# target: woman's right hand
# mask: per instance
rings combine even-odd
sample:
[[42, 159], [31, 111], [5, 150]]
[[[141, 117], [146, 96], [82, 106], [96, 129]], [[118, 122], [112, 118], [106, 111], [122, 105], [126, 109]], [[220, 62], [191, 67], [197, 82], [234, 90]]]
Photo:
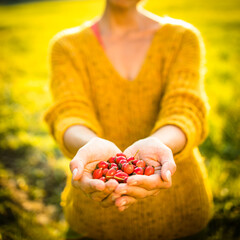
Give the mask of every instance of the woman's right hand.
[[114, 205], [113, 199], [121, 196], [113, 192], [118, 185], [118, 182], [113, 179], [110, 180], [105, 183], [101, 180], [97, 179], [93, 179], [92, 174], [95, 168], [97, 163], [101, 161], [107, 161], [110, 157], [114, 156], [121, 151], [115, 144], [107, 140], [97, 137], [93, 137], [89, 142], [79, 149], [77, 153], [70, 163], [70, 168], [73, 175], [72, 178], [72, 185], [76, 188], [80, 189], [87, 195], [92, 199], [100, 202], [103, 207], [108, 207]]

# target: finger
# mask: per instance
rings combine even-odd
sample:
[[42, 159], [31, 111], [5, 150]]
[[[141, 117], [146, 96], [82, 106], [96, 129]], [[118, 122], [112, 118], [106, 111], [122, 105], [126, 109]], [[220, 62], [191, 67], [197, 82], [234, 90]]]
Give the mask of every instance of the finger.
[[117, 194], [113, 192], [114, 193], [109, 194], [106, 198], [101, 201], [101, 206], [105, 208], [108, 207], [109, 207], [115, 204], [115, 200], [120, 197], [122, 196], [118, 194]]
[[157, 196], [160, 192], [160, 190], [158, 189], [154, 190], [152, 191], [154, 191], [153, 196]]
[[105, 184], [102, 180], [94, 179], [89, 178], [86, 174], [83, 176], [80, 181], [76, 181], [72, 179], [72, 185], [77, 188], [79, 188], [86, 193], [89, 194], [93, 192], [99, 191], [103, 191], [105, 188]]
[[131, 157], [135, 155], [137, 152], [138, 151], [134, 152], [134, 147], [133, 146], [129, 146], [128, 148], [123, 151], [123, 152], [127, 157]]
[[90, 195], [92, 199], [97, 201], [101, 201], [106, 198], [112, 193], [113, 193], [113, 192], [118, 185], [118, 182], [116, 180], [112, 179], [108, 181], [105, 185], [105, 189], [102, 191], [95, 191], [91, 193], [90, 194]]
[[130, 205], [126, 205], [128, 206], [119, 207], [118, 209], [121, 213], [122, 212], [127, 209]]
[[93, 192], [89, 194], [92, 200], [100, 202], [102, 201], [110, 195], [110, 194], [104, 191], [96, 191], [94, 192]]
[[119, 185], [119, 184], [115, 179], [111, 179], [109, 180], [105, 183], [106, 189], [108, 192], [109, 193], [113, 192]]
[[75, 156], [71, 161], [70, 164], [70, 169], [73, 175], [73, 180], [79, 180], [82, 176], [84, 168], [87, 163], [87, 159], [88, 159], [87, 153], [84, 149], [80, 148]]
[[136, 175], [129, 177], [127, 181], [127, 185], [132, 186], [136, 186], [141, 187], [147, 190], [151, 190], [165, 188], [169, 188], [171, 183], [170, 181], [166, 182], [161, 179], [160, 175], [155, 173], [155, 174], [149, 176], [143, 175]]
[[137, 201], [135, 198], [128, 196], [124, 196], [120, 198], [118, 198], [115, 202], [115, 206], [118, 207], [119, 211], [123, 211], [126, 207], [128, 207]]
[[147, 190], [144, 188], [136, 186], [131, 186], [127, 185], [123, 188], [121, 189], [117, 189], [116, 188], [115, 193], [122, 195], [124, 194], [125, 195], [139, 199], [141, 199], [153, 194], [151, 191], [153, 190]]
[[162, 166], [161, 171], [161, 176], [164, 181], [171, 182], [171, 176], [175, 173], [176, 169], [176, 165], [174, 160], [173, 155], [171, 150], [167, 150], [169, 151], [165, 151], [164, 155], [164, 159], [163, 157], [161, 162]]

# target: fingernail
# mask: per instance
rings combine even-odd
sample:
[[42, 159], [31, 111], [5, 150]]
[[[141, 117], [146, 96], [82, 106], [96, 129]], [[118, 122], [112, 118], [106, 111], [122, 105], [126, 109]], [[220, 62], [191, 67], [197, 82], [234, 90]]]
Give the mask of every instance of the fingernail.
[[78, 170], [76, 167], [73, 171], [73, 174], [72, 177], [74, 181], [77, 174]]
[[167, 180], [170, 181], [171, 181], [171, 173], [169, 169], [166, 173]]
[[130, 182], [129, 185], [133, 185], [131, 186], [136, 185], [137, 185], [137, 181], [133, 181], [135, 182]]
[[124, 206], [126, 203], [126, 201], [123, 201], [121, 204], [121, 206]]
[[120, 207], [119, 210], [121, 212], [125, 210], [127, 208], [123, 207]]

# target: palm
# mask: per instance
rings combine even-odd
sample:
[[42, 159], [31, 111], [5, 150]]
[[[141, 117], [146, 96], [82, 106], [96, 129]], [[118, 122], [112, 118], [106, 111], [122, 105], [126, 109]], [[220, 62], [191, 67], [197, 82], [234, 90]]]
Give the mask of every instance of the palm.
[[121, 151], [116, 147], [116, 146], [109, 142], [102, 142], [104, 143], [96, 144], [92, 147], [89, 149], [86, 163], [84, 167], [84, 172], [83, 170], [84, 175], [89, 176], [89, 178], [92, 178], [92, 173], [95, 169], [97, 164], [101, 161], [106, 161], [111, 157], [115, 155]]
[[92, 178], [92, 172], [95, 170], [96, 166], [101, 160], [95, 160], [95, 161], [87, 163], [84, 168], [84, 172], [82, 173], [85, 175], [90, 177], [88, 178]]
[[143, 160], [145, 161], [147, 165], [154, 166], [156, 171], [155, 171], [156, 173], [160, 172], [161, 166], [159, 155], [159, 150], [153, 146], [145, 144], [145, 142], [138, 141], [124, 151], [128, 156], [135, 156], [136, 159]]

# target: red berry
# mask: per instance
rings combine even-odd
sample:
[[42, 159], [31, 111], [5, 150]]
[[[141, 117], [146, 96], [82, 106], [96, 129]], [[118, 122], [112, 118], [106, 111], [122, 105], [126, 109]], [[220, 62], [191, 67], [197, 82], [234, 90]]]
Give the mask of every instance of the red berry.
[[116, 173], [116, 169], [114, 167], [110, 169], [109, 169], [107, 173], [106, 174], [106, 179], [108, 180], [113, 178]]
[[117, 153], [116, 155], [117, 157], [122, 156], [126, 158], [126, 155], [123, 153]]
[[149, 175], [147, 176], [154, 174], [155, 170], [156, 169], [152, 166], [148, 166], [145, 168], [144, 175]]
[[125, 178], [127, 178], [128, 176], [128, 174], [124, 172], [119, 172], [114, 175], [114, 180], [115, 178], [118, 182], [122, 183], [120, 182], [124, 182]]
[[137, 168], [138, 167], [142, 167], [143, 169], [146, 165], [145, 161], [141, 160], [138, 160], [136, 163]]
[[104, 168], [102, 171], [103, 176], [105, 176], [109, 169], [108, 168]]
[[119, 164], [122, 164], [127, 163], [127, 160], [125, 159], [123, 159], [119, 161]]
[[144, 171], [142, 167], [137, 167], [135, 168], [133, 173], [140, 175], [144, 175], [143, 174]]
[[127, 182], [128, 177], [125, 177], [124, 179], [124, 183], [128, 183]]
[[116, 173], [123, 172], [123, 171], [119, 169], [119, 170], [116, 171]]
[[135, 158], [133, 157], [129, 157], [128, 159], [127, 157], [127, 162], [133, 161]]
[[101, 169], [106, 168], [108, 167], [108, 163], [105, 161], [101, 161], [97, 164], [97, 168], [103, 168]]
[[109, 163], [108, 165], [109, 169], [113, 167], [119, 168], [117, 167], [119, 166], [115, 163]]
[[128, 174], [129, 174], [133, 173], [134, 169], [134, 168], [133, 164], [129, 163], [128, 163], [124, 165], [123, 168], [124, 172]]
[[127, 160], [126, 159], [122, 159], [122, 161], [121, 159], [118, 165], [119, 169], [122, 169], [123, 168], [123, 164], [127, 163]]
[[102, 176], [102, 177], [98, 179], [101, 180], [104, 182], [106, 182], [106, 177]]
[[124, 171], [124, 168], [127, 163], [122, 163], [124, 164], [118, 164], [121, 166], [121, 170]]
[[126, 158], [122, 156], [116, 157], [116, 160], [115, 160], [117, 164], [122, 160], [126, 160]]
[[95, 169], [93, 173], [93, 177], [94, 179], [98, 179], [102, 177], [102, 168], [98, 168], [100, 169]]
[[112, 157], [110, 158], [109, 158], [108, 162], [111, 163], [115, 163], [115, 161], [116, 157]]
[[136, 159], [131, 162], [135, 165], [136, 165], [136, 163], [140, 160]]

